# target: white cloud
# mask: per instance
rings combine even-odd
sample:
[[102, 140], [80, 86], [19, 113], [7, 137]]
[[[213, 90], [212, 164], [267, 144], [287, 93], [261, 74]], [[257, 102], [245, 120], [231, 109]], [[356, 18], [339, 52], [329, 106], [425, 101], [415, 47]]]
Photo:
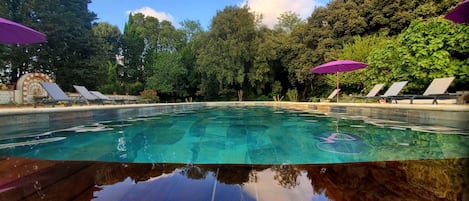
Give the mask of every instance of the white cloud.
[[173, 25], [173, 27], [176, 23], [175, 20], [171, 14], [163, 12], [159, 12], [149, 7], [144, 7], [139, 9], [138, 9], [130, 11], [130, 10], [126, 12], [127, 14], [132, 13], [132, 14], [139, 13], [143, 14], [145, 16], [149, 16], [157, 18], [160, 21], [166, 20], [171, 22]]
[[262, 14], [263, 18], [262, 22], [268, 26], [273, 28], [273, 25], [277, 24], [278, 20], [277, 18], [283, 13], [290, 11], [299, 14], [300, 18], [305, 19], [311, 15], [315, 7], [320, 5], [316, 0], [272, 0], [268, 1], [264, 0], [244, 0], [243, 5], [248, 5], [250, 9], [256, 13]]

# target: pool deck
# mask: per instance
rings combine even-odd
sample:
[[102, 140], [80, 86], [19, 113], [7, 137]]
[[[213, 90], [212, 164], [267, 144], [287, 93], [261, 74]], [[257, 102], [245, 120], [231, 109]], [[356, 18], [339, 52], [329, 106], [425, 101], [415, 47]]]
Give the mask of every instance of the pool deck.
[[65, 107], [61, 106], [53, 107], [44, 107], [44, 106], [36, 108], [30, 107], [16, 107], [14, 106], [0, 109], [0, 116], [9, 115], [27, 114], [40, 113], [61, 112], [84, 111], [108, 109], [136, 108], [143, 107], [150, 107], [197, 104], [205, 104], [209, 106], [227, 106], [235, 104], [236, 105], [244, 105], [249, 106], [263, 104], [271, 106], [323, 106], [355, 107], [364, 108], [374, 108], [397, 109], [427, 110], [432, 111], [446, 111], [469, 112], [469, 104], [404, 104], [390, 104], [368, 103], [322, 103], [300, 102], [291, 102], [285, 101], [281, 102], [259, 101], [244, 101], [242, 102], [204, 102], [182, 103], [165, 103], [143, 104], [110, 105], [93, 105], [77, 106]]

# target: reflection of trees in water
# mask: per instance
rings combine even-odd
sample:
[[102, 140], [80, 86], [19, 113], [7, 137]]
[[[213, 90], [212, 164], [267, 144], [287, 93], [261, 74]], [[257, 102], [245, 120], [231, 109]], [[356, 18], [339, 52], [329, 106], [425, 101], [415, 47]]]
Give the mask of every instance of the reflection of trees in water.
[[397, 161], [383, 162], [379, 162], [326, 165], [306, 165], [299, 168], [308, 171], [307, 176], [310, 180], [315, 193], [320, 193], [325, 192], [327, 197], [332, 200], [441, 200], [461, 200], [468, 199], [469, 193], [468, 159], [450, 159], [446, 160]]
[[263, 171], [264, 170], [270, 167], [271, 166], [260, 165], [262, 166], [248, 165], [250, 166], [242, 165], [220, 165], [216, 167], [207, 167], [213, 172], [217, 172], [217, 168], [218, 170], [218, 175], [217, 180], [222, 183], [227, 184], [243, 184], [249, 182], [257, 182], [257, 172]]
[[157, 177], [163, 174], [168, 173], [172, 173], [176, 169], [182, 167], [182, 165], [174, 164], [175, 165], [161, 164], [150, 164], [128, 163], [98, 163], [94, 165], [96, 169], [95, 181], [97, 185], [109, 185], [117, 183], [123, 181], [129, 177], [136, 182], [145, 181], [149, 180], [151, 178]]
[[295, 166], [287, 165], [280, 165], [278, 166], [272, 166], [271, 168], [275, 173], [274, 178], [278, 183], [280, 185], [285, 188], [291, 189], [299, 185], [299, 182], [297, 181], [298, 175], [299, 177], [301, 173], [301, 169], [299, 169]]
[[452, 160], [433, 160], [411, 161], [403, 161], [401, 167], [406, 173], [409, 183], [419, 186], [430, 192], [433, 192], [436, 196], [445, 198], [449, 200], [469, 200], [469, 197], [466, 197], [462, 196], [462, 192], [466, 192], [466, 196], [469, 196], [469, 174], [468, 170], [469, 164], [469, 159], [456, 159]]
[[192, 165], [187, 165], [181, 168], [181, 174], [191, 179], [205, 179], [209, 172], [213, 173], [213, 175], [217, 175], [217, 181], [221, 183], [228, 184], [241, 184], [249, 182], [257, 182], [257, 172], [261, 171], [270, 167], [271, 166], [256, 166], [234, 165], [194, 165], [190, 164]]
[[279, 165], [275, 166], [263, 165], [197, 165], [165, 164], [99, 163], [92, 166], [96, 168], [95, 183], [99, 185], [111, 185], [122, 181], [129, 177], [136, 182], [149, 180], [166, 173], [180, 172], [180, 174], [192, 179], [201, 180], [206, 179], [208, 174], [217, 175], [218, 182], [230, 185], [241, 185], [258, 182], [258, 172], [271, 171], [278, 184], [287, 189], [294, 189], [300, 185], [299, 178], [304, 170], [310, 181], [315, 193], [319, 194], [324, 193], [331, 200], [457, 200], [468, 199], [464, 192], [469, 192], [469, 159], [449, 159], [444, 160], [399, 161], [341, 164], [301, 165]]
[[200, 179], [204, 179], [206, 176], [208, 172], [205, 170], [197, 166], [191, 164], [186, 166], [181, 170], [180, 174], [186, 176], [187, 178], [196, 179], [196, 180]]

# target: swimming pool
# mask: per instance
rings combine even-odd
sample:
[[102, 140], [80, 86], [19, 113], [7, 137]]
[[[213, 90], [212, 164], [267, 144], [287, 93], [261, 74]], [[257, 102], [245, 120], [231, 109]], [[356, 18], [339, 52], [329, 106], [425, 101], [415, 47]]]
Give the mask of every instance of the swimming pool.
[[[424, 131], [419, 127], [408, 127], [398, 122], [358, 117], [337, 113], [329, 115], [320, 114], [316, 112], [278, 107], [243, 106], [226, 106], [222, 107], [197, 107], [178, 110], [148, 112], [135, 116], [129, 114], [118, 117], [103, 116], [94, 120], [83, 121], [81, 125], [71, 124], [51, 124], [48, 128], [32, 129], [3, 136], [0, 141], [0, 155], [5, 156], [57, 160], [105, 161], [118, 162], [145, 163], [219, 164], [319, 164], [432, 159], [464, 158], [468, 156], [467, 148], [469, 144], [469, 136], [456, 130], [434, 131]], [[106, 117], [111, 121], [105, 121]]]

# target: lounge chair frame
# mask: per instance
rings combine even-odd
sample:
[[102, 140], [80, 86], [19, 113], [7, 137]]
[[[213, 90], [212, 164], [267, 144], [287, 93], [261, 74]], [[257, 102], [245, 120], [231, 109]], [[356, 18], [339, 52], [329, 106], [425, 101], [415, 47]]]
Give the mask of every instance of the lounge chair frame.
[[73, 85], [73, 86], [75, 89], [80, 95], [80, 99], [84, 101], [89, 105], [92, 103], [96, 103], [100, 105], [103, 105], [104, 103], [104, 101], [98, 97], [92, 94], [86, 87], [77, 85]]
[[355, 102], [355, 99], [365, 99], [366, 104], [370, 98], [372, 99], [376, 99], [379, 97], [377, 96], [379, 92], [384, 86], [384, 84], [376, 84], [369, 92], [366, 96], [360, 96], [352, 97], [352, 101]]
[[42, 104], [51, 105], [51, 107], [56, 107], [54, 106], [60, 103], [65, 103], [65, 106], [71, 106], [73, 102], [71, 98], [65, 94], [65, 93], [56, 83], [50, 82], [41, 82], [39, 83], [47, 93], [49, 95], [46, 97], [44, 97], [38, 100], [33, 102], [33, 107], [36, 108], [38, 104]]
[[456, 98], [462, 95], [463, 94], [449, 93], [448, 94], [447, 90], [453, 81], [454, 81], [455, 77], [449, 77], [445, 78], [437, 78], [433, 80], [422, 95], [410, 94], [405, 94], [405, 95], [393, 97], [396, 100], [410, 99], [410, 104], [413, 104], [414, 99], [432, 99], [432, 104], [438, 104], [438, 100], [441, 99], [447, 99]]

